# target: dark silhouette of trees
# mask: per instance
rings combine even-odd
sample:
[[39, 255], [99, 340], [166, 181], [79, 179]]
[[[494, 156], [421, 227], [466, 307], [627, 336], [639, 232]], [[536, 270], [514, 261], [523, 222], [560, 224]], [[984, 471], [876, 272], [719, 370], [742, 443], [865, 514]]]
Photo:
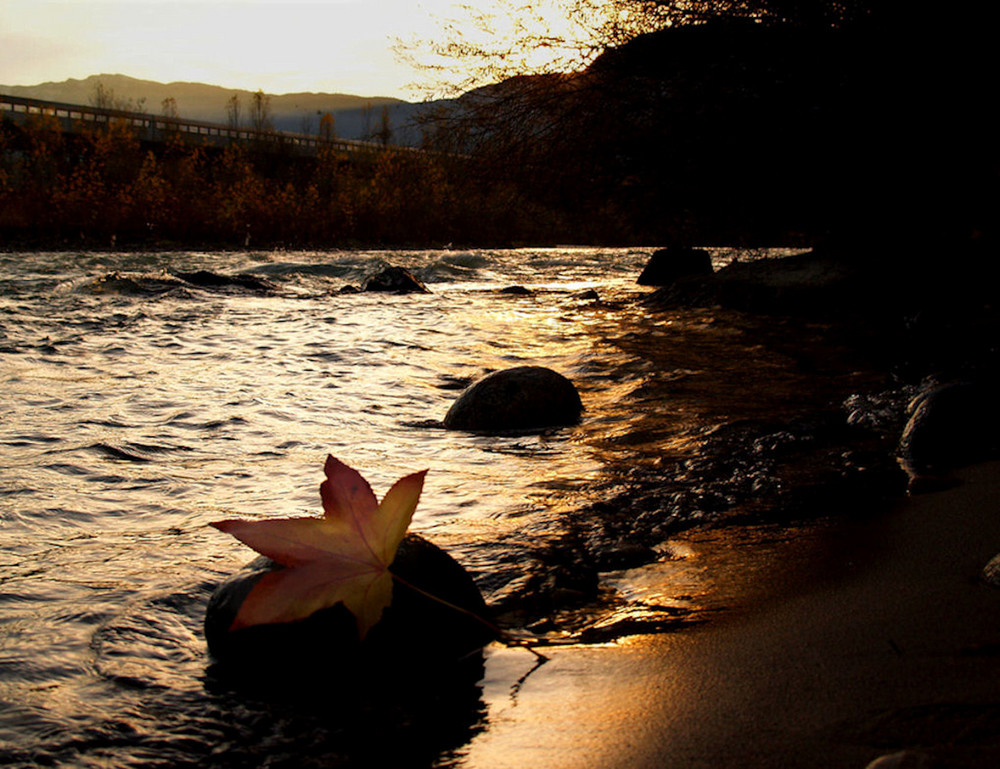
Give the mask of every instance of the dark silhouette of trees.
[[[985, 111], [994, 78], [989, 12], [966, 6], [951, 14], [920, 15], [899, 2], [882, 0], [565, 0], [560, 7], [577, 22], [569, 31], [531, 29], [521, 41], [465, 36], [439, 38], [435, 51], [439, 57], [459, 57], [455, 69], [489, 84], [462, 94], [452, 109], [435, 116], [435, 145], [474, 156], [482, 173], [527, 189], [583, 230], [603, 218], [602, 231], [628, 240], [815, 240], [822, 238], [892, 242], [901, 238], [943, 241], [979, 227], [970, 212], [986, 210], [997, 186]], [[518, 47], [549, 46], [560, 55], [528, 69]]]
[[380, 112], [379, 127], [376, 133], [376, 139], [383, 147], [387, 147], [392, 141], [393, 132], [391, 122], [391, 118], [388, 106], [384, 105]]
[[638, 36], [671, 27], [727, 22], [817, 30], [850, 27], [869, 21], [890, 5], [889, 0], [678, 0], [495, 0], [491, 3], [460, 6], [460, 16], [441, 20], [439, 33], [433, 37], [399, 44], [398, 51], [426, 74], [424, 85], [428, 95], [456, 96], [485, 85], [524, 75], [571, 73], [583, 70], [605, 51], [627, 44]]
[[262, 134], [270, 132], [274, 130], [270, 106], [270, 96], [259, 89], [253, 94], [249, 110], [249, 120], [251, 129], [258, 134]]
[[240, 129], [242, 120], [242, 104], [238, 94], [233, 94], [227, 102], [226, 106], [227, 124], [230, 129]]

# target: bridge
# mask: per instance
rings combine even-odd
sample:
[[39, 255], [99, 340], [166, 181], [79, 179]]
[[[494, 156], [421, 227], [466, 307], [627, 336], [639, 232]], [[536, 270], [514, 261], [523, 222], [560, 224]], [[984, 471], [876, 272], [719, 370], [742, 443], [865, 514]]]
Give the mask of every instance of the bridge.
[[71, 133], [117, 123], [129, 126], [141, 141], [158, 142], [180, 139], [188, 143], [204, 146], [226, 147], [235, 144], [274, 144], [298, 154], [316, 155], [323, 147], [348, 156], [370, 155], [388, 149], [411, 151], [419, 151], [412, 148], [385, 145], [381, 143], [335, 138], [325, 138], [287, 131], [261, 130], [145, 113], [114, 109], [76, 105], [0, 94], [0, 118], [22, 126], [38, 116], [50, 116], [59, 121], [63, 130]]

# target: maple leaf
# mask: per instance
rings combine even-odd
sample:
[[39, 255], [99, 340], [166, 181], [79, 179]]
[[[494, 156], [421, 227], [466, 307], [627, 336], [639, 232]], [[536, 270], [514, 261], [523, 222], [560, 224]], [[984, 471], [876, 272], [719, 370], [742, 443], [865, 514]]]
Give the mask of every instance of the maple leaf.
[[271, 571], [258, 581], [242, 603], [230, 629], [234, 630], [254, 625], [287, 622], [303, 619], [320, 610], [342, 602], [356, 619], [359, 637], [363, 639], [392, 600], [392, 577], [389, 568], [408, 527], [422, 490], [425, 470], [397, 480], [379, 504], [367, 481], [355, 470], [329, 455], [324, 467], [326, 479], [319, 487], [325, 516], [321, 518], [290, 518], [253, 521], [227, 520], [210, 524], [287, 568]]

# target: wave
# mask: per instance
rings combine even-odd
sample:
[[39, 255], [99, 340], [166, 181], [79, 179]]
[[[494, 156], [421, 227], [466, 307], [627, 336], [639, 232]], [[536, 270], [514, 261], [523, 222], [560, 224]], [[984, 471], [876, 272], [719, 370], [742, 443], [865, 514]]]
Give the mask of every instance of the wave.
[[75, 290], [81, 293], [96, 295], [153, 296], [181, 289], [188, 285], [180, 278], [164, 273], [133, 273], [114, 271], [95, 278], [84, 279], [74, 284]]

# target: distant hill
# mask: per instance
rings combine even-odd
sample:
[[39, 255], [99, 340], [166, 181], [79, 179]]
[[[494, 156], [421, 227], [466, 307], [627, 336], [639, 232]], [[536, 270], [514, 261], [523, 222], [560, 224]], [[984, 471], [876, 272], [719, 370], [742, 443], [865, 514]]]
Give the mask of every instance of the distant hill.
[[[85, 78], [23, 86], [0, 85], [0, 92], [11, 96], [93, 106], [99, 86], [124, 108], [160, 115], [165, 99], [175, 99], [178, 115], [183, 118], [220, 123], [228, 123], [227, 105], [234, 94], [239, 97], [246, 120], [253, 91], [189, 82], [163, 83], [138, 79], [119, 74], [100, 74]], [[414, 143], [418, 135], [412, 124], [414, 117], [424, 106], [389, 97], [364, 97], [356, 95], [306, 92], [270, 96], [270, 110], [275, 129], [313, 134], [318, 133], [319, 117], [329, 111], [334, 117], [337, 137], [353, 139], [369, 138], [380, 127], [382, 109], [388, 109], [395, 140], [401, 143]]]

